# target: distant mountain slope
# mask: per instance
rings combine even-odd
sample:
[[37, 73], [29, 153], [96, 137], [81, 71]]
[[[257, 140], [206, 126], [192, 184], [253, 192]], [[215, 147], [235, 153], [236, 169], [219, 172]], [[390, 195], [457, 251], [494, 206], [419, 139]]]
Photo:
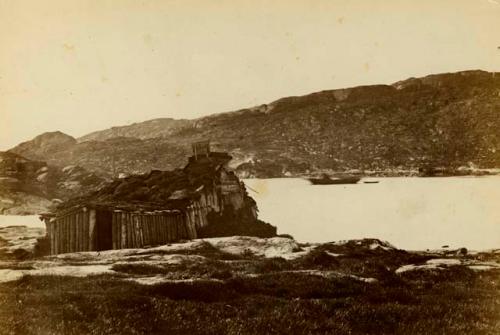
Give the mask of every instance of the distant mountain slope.
[[62, 151], [71, 150], [71, 147], [77, 143], [76, 139], [59, 131], [49, 132], [40, 135], [29, 141], [24, 142], [11, 149], [10, 151], [33, 160], [46, 160], [47, 157], [50, 157], [56, 153]]
[[287, 97], [269, 104], [227, 113], [216, 114], [193, 120], [158, 119], [123, 127], [117, 127], [83, 136], [77, 143], [55, 147], [49, 150], [26, 144], [13, 148], [12, 152], [25, 153], [28, 158], [40, 158], [40, 151], [50, 162], [61, 165], [76, 164], [101, 174], [115, 175], [119, 172], [143, 172], [152, 168], [165, 169], [182, 166], [192, 141], [207, 138], [211, 139], [217, 149], [231, 152], [235, 159], [233, 163], [241, 175], [267, 177], [297, 174], [321, 169], [344, 170], [374, 170], [392, 173], [396, 170], [414, 170], [424, 166], [442, 166], [454, 168], [470, 164], [488, 168], [500, 166], [500, 74], [481, 71], [466, 71], [457, 73], [432, 75], [421, 78], [412, 78], [389, 85], [363, 86], [345, 89], [324, 91], [298, 97]]
[[113, 138], [120, 137], [130, 137], [142, 139], [168, 136], [178, 131], [178, 130], [191, 125], [193, 121], [185, 120], [177, 120], [170, 118], [160, 118], [125, 126], [114, 127], [105, 130], [93, 132], [78, 139], [79, 142], [88, 141], [102, 141]]

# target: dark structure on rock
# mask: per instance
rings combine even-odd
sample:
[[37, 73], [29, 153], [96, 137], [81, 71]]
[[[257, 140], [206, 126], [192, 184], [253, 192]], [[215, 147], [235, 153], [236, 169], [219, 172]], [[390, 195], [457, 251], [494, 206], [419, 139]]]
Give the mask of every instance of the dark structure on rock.
[[208, 141], [193, 143], [193, 154], [184, 168], [171, 171], [162, 171], [154, 170], [149, 173], [115, 180], [98, 191], [83, 197], [72, 199], [60, 205], [55, 212], [40, 216], [47, 224], [47, 235], [50, 240], [51, 254], [81, 251], [89, 251], [152, 246], [187, 239], [206, 237], [238, 235], [246, 235], [269, 237], [276, 235], [276, 228], [257, 219], [257, 207], [255, 202], [247, 193], [244, 185], [233, 172], [226, 167], [232, 157], [226, 153], [210, 151], [210, 145]]

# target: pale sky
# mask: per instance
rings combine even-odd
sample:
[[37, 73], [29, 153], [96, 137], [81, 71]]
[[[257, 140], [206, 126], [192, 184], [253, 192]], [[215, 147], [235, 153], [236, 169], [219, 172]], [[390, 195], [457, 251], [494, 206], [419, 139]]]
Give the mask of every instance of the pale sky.
[[359, 0], [207, 1], [48, 0], [0, 0], [0, 151], [47, 131], [59, 130], [77, 137], [96, 130], [162, 117], [191, 118], [267, 103], [285, 96], [300, 95], [322, 90], [370, 84], [390, 83], [413, 76], [474, 69], [500, 72], [500, 0], [441, 0], [389, 1]]

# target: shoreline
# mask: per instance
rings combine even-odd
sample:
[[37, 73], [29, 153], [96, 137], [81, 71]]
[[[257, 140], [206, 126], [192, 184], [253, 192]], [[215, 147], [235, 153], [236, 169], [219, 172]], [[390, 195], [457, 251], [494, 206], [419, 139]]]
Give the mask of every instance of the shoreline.
[[[376, 238], [321, 244], [314, 247], [303, 245], [291, 239], [282, 237], [263, 239], [248, 237], [229, 237], [195, 240], [149, 248], [70, 253], [50, 256], [20, 259], [24, 255], [13, 253], [14, 258], [0, 259], [0, 296], [3, 305], [0, 321], [3, 331], [24, 333], [140, 333], [211, 334], [232, 333], [247, 334], [266, 333], [271, 329], [280, 334], [301, 333], [402, 333], [406, 334], [453, 333], [494, 333], [499, 321], [498, 304], [500, 297], [500, 253], [441, 255], [406, 252]], [[384, 323], [373, 323], [384, 315]], [[442, 323], [444, 314], [449, 322]]]
[[[445, 254], [464, 248], [467, 249], [469, 254], [476, 253], [485, 253], [496, 252], [500, 249], [500, 245], [483, 248], [476, 248], [469, 247], [465, 244], [455, 244], [445, 241], [442, 244], [443, 247], [417, 248], [399, 248], [399, 245], [393, 241], [381, 237], [367, 236], [360, 236], [347, 239], [333, 239], [325, 242], [317, 241], [309, 241], [298, 239], [286, 233], [277, 234], [277, 237], [288, 236], [293, 238], [299, 244], [307, 246], [316, 246], [316, 245], [341, 243], [347, 241], [353, 240], [374, 239], [387, 241], [398, 248], [400, 250], [416, 253]], [[42, 229], [45, 233], [45, 223], [39, 219], [39, 214], [34, 215], [0, 215], [0, 238], [1, 236], [1, 231], [7, 228], [24, 227], [28, 229]], [[15, 222], [8, 222], [12, 219]], [[26, 223], [29, 219], [30, 223]]]

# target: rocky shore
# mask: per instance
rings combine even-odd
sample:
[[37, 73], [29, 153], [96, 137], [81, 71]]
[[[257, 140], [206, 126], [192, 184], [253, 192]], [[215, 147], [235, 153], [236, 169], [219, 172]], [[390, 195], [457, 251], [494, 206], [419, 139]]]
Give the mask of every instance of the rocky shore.
[[44, 247], [39, 238], [44, 234], [43, 229], [11, 226], [0, 228], [0, 322], [3, 326], [0, 333], [46, 334], [119, 333], [123, 334], [170, 333], [218, 334], [293, 333], [371, 333], [440, 334], [463, 333], [494, 334], [500, 324], [500, 250], [476, 252], [464, 249], [411, 252], [398, 249], [390, 244], [376, 239], [350, 240], [319, 244], [302, 244], [288, 237], [262, 238], [238, 236], [195, 240], [149, 248], [72, 253], [44, 257]]

